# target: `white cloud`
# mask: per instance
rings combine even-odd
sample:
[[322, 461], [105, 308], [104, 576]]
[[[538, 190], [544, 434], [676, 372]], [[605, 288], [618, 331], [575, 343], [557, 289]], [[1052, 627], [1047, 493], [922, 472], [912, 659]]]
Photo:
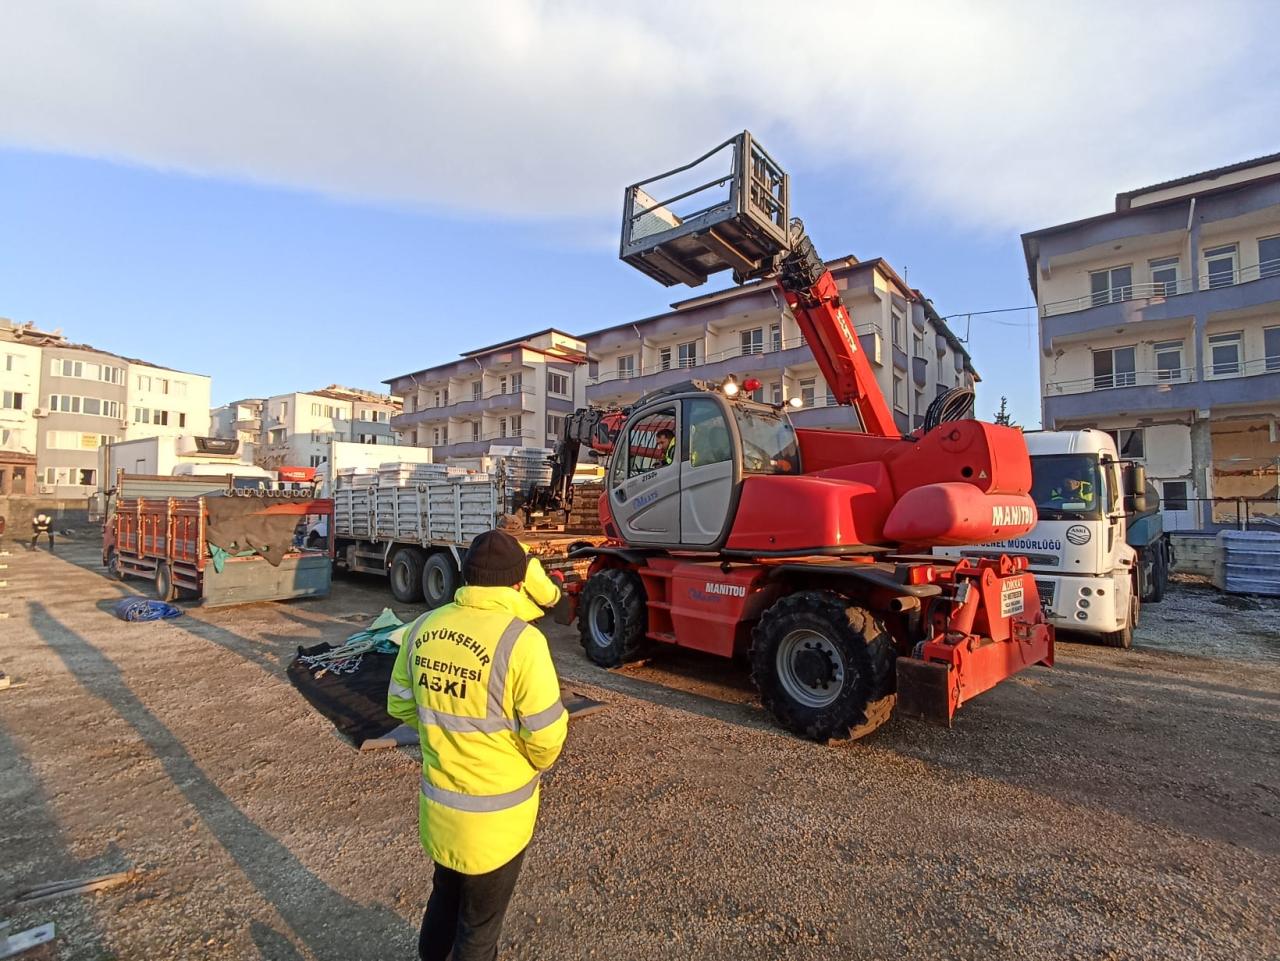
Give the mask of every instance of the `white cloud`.
[[785, 166], [851, 167], [850, 189], [895, 190], [916, 208], [980, 227], [1022, 229], [1101, 211], [1114, 191], [1280, 148], [1266, 119], [1280, 115], [1280, 95], [1262, 5], [961, 3], [666, 2], [625, 5], [517, 0], [468, 3], [415, 0], [225, 0], [196, 2], [30, 0], [0, 9], [0, 143], [290, 186], [343, 197], [425, 205], [467, 214], [527, 217], [614, 217], [623, 185], [691, 157], [745, 125], [753, 129]]

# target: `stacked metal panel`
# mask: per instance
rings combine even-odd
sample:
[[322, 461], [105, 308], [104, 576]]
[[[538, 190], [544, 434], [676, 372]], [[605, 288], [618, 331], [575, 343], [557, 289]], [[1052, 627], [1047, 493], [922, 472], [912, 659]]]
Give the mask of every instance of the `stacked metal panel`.
[[503, 512], [511, 512], [515, 510], [517, 499], [521, 499], [536, 485], [546, 485], [551, 479], [552, 474], [551, 451], [545, 448], [513, 448], [501, 458], [499, 474], [503, 481], [504, 495]]
[[1220, 552], [1218, 586], [1229, 593], [1280, 596], [1280, 533], [1253, 530], [1245, 531], [1225, 530], [1218, 533]]

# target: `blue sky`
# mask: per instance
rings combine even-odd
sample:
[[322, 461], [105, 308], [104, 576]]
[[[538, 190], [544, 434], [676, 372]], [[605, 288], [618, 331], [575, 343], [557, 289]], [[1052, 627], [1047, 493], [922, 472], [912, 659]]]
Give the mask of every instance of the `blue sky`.
[[[681, 161], [749, 126], [793, 176], [793, 204], [825, 256], [885, 257], [945, 315], [1031, 304], [1018, 232], [1107, 210], [1116, 191], [1280, 149], [1280, 81], [1263, 34], [1227, 27], [1265, 15], [1263, 4], [1224, 4], [1221, 34], [1206, 28], [1203, 6], [1078, 4], [1058, 11], [1053, 31], [1025, 4], [790, 5], [794, 19], [761, 31], [739, 5], [654, 3], [639, 13], [607, 5], [500, 0], [482, 7], [375, 0], [359, 5], [277, 2], [167, 5], [55, 1], [7, 4], [0, 14], [0, 315], [62, 329], [75, 340], [214, 376], [214, 403], [338, 382], [364, 387], [479, 345], [547, 326], [582, 331], [659, 311], [688, 290], [665, 290], [615, 259], [623, 186]], [[973, 318], [968, 345], [982, 378], [978, 411], [988, 417], [1005, 393], [1022, 423], [1039, 422], [1032, 313]]]

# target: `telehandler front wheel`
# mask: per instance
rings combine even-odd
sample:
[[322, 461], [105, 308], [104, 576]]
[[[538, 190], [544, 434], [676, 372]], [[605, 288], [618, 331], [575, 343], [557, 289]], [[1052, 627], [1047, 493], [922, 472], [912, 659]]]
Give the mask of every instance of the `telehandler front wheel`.
[[589, 659], [599, 666], [610, 668], [641, 658], [647, 646], [645, 635], [647, 623], [646, 601], [644, 589], [639, 577], [634, 572], [613, 568], [606, 568], [591, 575], [582, 591], [577, 608], [581, 642]]
[[816, 741], [863, 737], [889, 720], [894, 702], [894, 649], [891, 637], [881, 622], [865, 609], [849, 606], [844, 598], [826, 591], [807, 591], [785, 596], [765, 612], [753, 633], [751, 652], [752, 678], [764, 703], [782, 727], [800, 736]]

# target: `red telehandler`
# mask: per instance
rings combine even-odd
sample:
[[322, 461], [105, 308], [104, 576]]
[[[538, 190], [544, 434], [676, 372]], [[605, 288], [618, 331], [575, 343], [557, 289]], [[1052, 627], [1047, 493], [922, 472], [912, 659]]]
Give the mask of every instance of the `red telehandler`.
[[[831, 274], [788, 208], [788, 178], [746, 131], [690, 164], [627, 189], [620, 257], [664, 284], [701, 284], [713, 272], [731, 268], [738, 283], [765, 277], [779, 285], [837, 401], [854, 409], [862, 431], [795, 428], [784, 406], [753, 402], [745, 396], [758, 384], [688, 382], [650, 393], [628, 410], [582, 410], [569, 418], [550, 487], [534, 494], [540, 508], [566, 507], [571, 500], [573, 467], [583, 444], [610, 457], [599, 513], [608, 542], [574, 552], [591, 560], [588, 577], [570, 587], [584, 648], [591, 661], [609, 668], [643, 656], [653, 645], [670, 644], [729, 657], [746, 654], [763, 703], [785, 729], [814, 740], [864, 736], [885, 722], [893, 710], [950, 724], [957, 706], [1029, 665], [1053, 663], [1053, 637], [1023, 557], [951, 561], [927, 554], [933, 546], [974, 544], [1016, 538], [1036, 523], [1028, 453], [1020, 431], [966, 418], [973, 396], [966, 388], [941, 396], [931, 405], [922, 428], [904, 437], [883, 398]], [[723, 151], [732, 155], [729, 172], [658, 203], [651, 198], [654, 183], [683, 175]], [[708, 190], [717, 191], [716, 203], [697, 205]]]

